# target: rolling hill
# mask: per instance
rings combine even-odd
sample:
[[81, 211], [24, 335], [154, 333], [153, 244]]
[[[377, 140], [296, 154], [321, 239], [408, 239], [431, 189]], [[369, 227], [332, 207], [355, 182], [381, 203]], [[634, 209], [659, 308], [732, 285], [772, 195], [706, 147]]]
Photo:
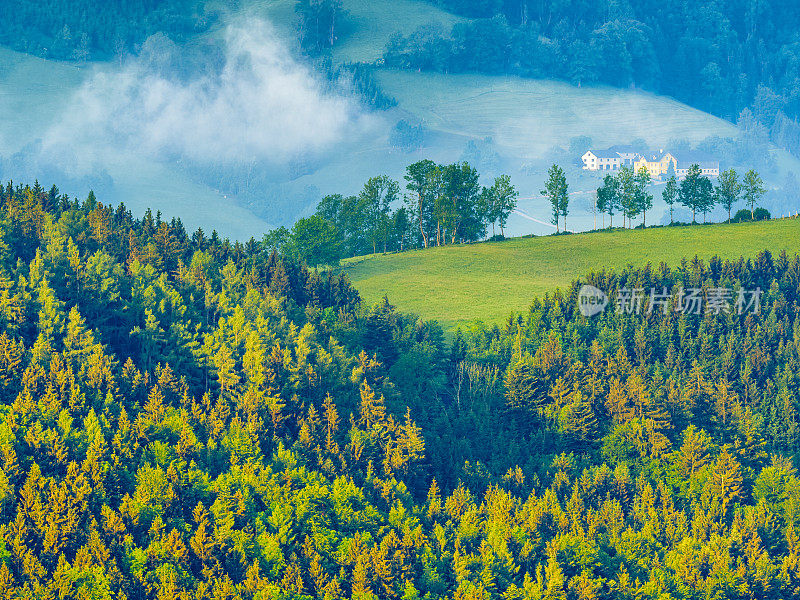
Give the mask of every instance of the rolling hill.
[[[382, 135], [362, 139], [318, 166], [317, 170], [284, 184], [285, 193], [299, 197], [308, 188], [321, 193], [357, 193], [364, 181], [375, 174], [387, 174], [400, 180], [407, 164], [425, 157], [442, 162], [463, 159], [468, 142], [482, 143], [489, 137], [488, 149], [497, 156], [494, 165], [477, 165], [486, 177], [501, 171], [509, 173], [521, 193], [520, 214], [512, 216], [508, 230], [514, 235], [550, 233], [551, 228], [528, 217], [547, 222], [548, 208], [539, 193], [549, 161], [557, 160], [567, 168], [571, 189], [576, 192], [572, 212], [572, 226], [577, 230], [594, 228], [594, 216], [588, 208], [599, 178], [567, 163], [575, 158], [554, 152], [554, 148], [566, 149], [572, 137], [589, 136], [598, 147], [627, 143], [641, 138], [654, 147], [665, 146], [672, 140], [681, 139], [694, 144], [710, 136], [736, 136], [737, 130], [733, 124], [666, 97], [637, 90], [623, 90], [600, 86], [577, 87], [562, 82], [482, 75], [425, 73], [378, 68], [375, 75], [385, 93], [398, 101], [398, 107], [380, 114], [386, 123]], [[342, 7], [347, 11], [345, 31], [330, 54], [334, 62], [378, 62], [392, 33], [408, 34], [424, 24], [439, 23], [446, 29], [462, 19], [420, 0], [343, 0]], [[390, 147], [387, 128], [401, 119], [424, 125], [428, 131], [424, 148], [407, 154]], [[296, 24], [292, 0], [259, 0], [246, 6], [255, 15], [270, 19], [288, 37]], [[774, 150], [778, 169], [766, 178], [779, 182], [787, 171], [800, 172], [800, 163], [786, 152]], [[656, 222], [665, 210], [657, 190], [652, 222]]]
[[[106, 202], [124, 202], [139, 215], [149, 206], [168, 215], [181, 215], [188, 228], [215, 229], [234, 238], [260, 237], [272, 225], [291, 225], [296, 218], [311, 213], [320, 197], [332, 193], [356, 194], [367, 178], [383, 173], [401, 181], [406, 165], [426, 157], [443, 163], [474, 158], [466, 152], [469, 143], [478, 144], [490, 159], [475, 164], [486, 178], [504, 172], [510, 174], [521, 195], [518, 214], [512, 216], [508, 230], [511, 235], [549, 234], [548, 208], [539, 194], [546, 169], [554, 160], [567, 167], [570, 189], [576, 193], [571, 209], [571, 225], [576, 231], [596, 226], [589, 206], [599, 179], [570, 164], [575, 158], [564, 151], [573, 136], [589, 136], [600, 146], [642, 139], [656, 148], [676, 138], [695, 142], [710, 136], [732, 136], [737, 132], [733, 125], [668, 98], [635, 90], [572, 86], [564, 83], [501, 76], [447, 75], [378, 69], [375, 76], [387, 94], [397, 99], [398, 107], [370, 115], [373, 125], [368, 132], [350, 132], [326, 154], [296, 174], [270, 177], [268, 193], [237, 197], [242, 181], [233, 181], [222, 193], [213, 185], [195, 179], [174, 160], [158, 160], [145, 156], [107, 156], [98, 173], [112, 182], [104, 197]], [[81, 85], [90, 69], [31, 57], [0, 49], [0, 156], [9, 156], [42, 136], [59, 103]], [[448, 27], [460, 19], [421, 0], [342, 0], [347, 13], [343, 33], [332, 54], [333, 62], [378, 61], [390, 36], [396, 32], [409, 33], [421, 25], [436, 22]], [[249, 18], [264, 18], [274, 23], [289, 45], [293, 42], [295, 18], [293, 0], [254, 0], [239, 3]], [[390, 146], [390, 129], [400, 120], [423, 124], [427, 130], [424, 148], [406, 153]], [[789, 170], [800, 174], [800, 163], [785, 153], [777, 153], [778, 170], [765, 178], [779, 183]], [[0, 171], [3, 178], [30, 179], [52, 172], [39, 165], [37, 169]], [[57, 175], [47, 176], [73, 195], [86, 195], [91, 184], [80, 178], [67, 187]], [[656, 192], [656, 204], [648, 222], [656, 222], [663, 211]], [[280, 223], [261, 217], [266, 213], [282, 215]], [[265, 209], [273, 203], [280, 203], [280, 211]], [[219, 29], [204, 35], [219, 35]]]
[[478, 319], [489, 323], [502, 321], [512, 313], [526, 310], [534, 298], [562, 287], [594, 270], [618, 269], [626, 265], [643, 266], [649, 262], [656, 266], [662, 262], [675, 267], [683, 257], [698, 256], [704, 260], [716, 255], [724, 258], [753, 257], [766, 248], [775, 254], [785, 249], [788, 253], [800, 253], [800, 218], [756, 223], [711, 225], [603, 232], [515, 239], [502, 242], [434, 248], [391, 255], [374, 255], [344, 261], [343, 267], [365, 300], [373, 304], [386, 294], [392, 303], [427, 319], [437, 319], [450, 334], [457, 327]]

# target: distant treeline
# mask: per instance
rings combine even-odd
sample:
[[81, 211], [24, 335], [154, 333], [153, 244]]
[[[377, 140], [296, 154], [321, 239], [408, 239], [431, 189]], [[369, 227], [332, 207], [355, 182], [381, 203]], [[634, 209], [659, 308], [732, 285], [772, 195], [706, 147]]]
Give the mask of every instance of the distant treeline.
[[406, 35], [396, 34], [385, 49], [385, 64], [390, 67], [451, 73], [472, 72], [562, 79], [578, 85], [600, 83], [622, 88], [640, 87], [671, 96], [707, 112], [735, 121], [746, 108], [778, 144], [797, 153], [800, 146], [800, 43], [796, 33], [800, 25], [800, 4], [771, 0], [746, 4], [732, 0], [621, 3], [611, 0], [597, 2], [510, 0], [485, 1], [439, 0], [441, 7], [475, 19], [446, 29], [434, 22]]
[[0, 43], [19, 51], [54, 59], [84, 61], [94, 58], [106, 58], [123, 55], [155, 33], [164, 32], [175, 40], [208, 27], [211, 16], [197, 12], [197, 3], [190, 0], [106, 0], [99, 2], [88, 0], [3, 0], [2, 5], [3, 25], [0, 29]]
[[[478, 171], [467, 162], [439, 165], [430, 160], [422, 160], [408, 166], [404, 177], [406, 191], [404, 195], [399, 183], [384, 175], [370, 178], [357, 196], [329, 195], [323, 198], [313, 215], [298, 220], [292, 228], [280, 227], [267, 233], [261, 244], [314, 266], [336, 264], [341, 258], [485, 240], [491, 227], [492, 240], [504, 237], [507, 220], [516, 207], [518, 194], [508, 175], [498, 176], [491, 186], [480, 186]], [[702, 172], [699, 165], [692, 165], [681, 182], [673, 173], [668, 179], [662, 193], [662, 200], [668, 205], [672, 224], [674, 206], [679, 203], [691, 211], [693, 224], [698, 212], [706, 217], [717, 204], [728, 212], [728, 221], [759, 220], [769, 217], [769, 213], [758, 206], [766, 191], [761, 177], [751, 168], [741, 180], [734, 168], [722, 172], [716, 186]], [[623, 216], [623, 227], [633, 227], [633, 219], [642, 217], [641, 227], [647, 227], [646, 214], [653, 206], [653, 196], [650, 192], [651, 176], [644, 167], [637, 172], [625, 166], [618, 174], [607, 174], [598, 190], [594, 209], [603, 215], [608, 214], [611, 228], [615, 214]], [[551, 205], [551, 222], [560, 233], [562, 217], [565, 232], [570, 208], [570, 194], [565, 171], [555, 163], [548, 171], [548, 179], [540, 193]], [[748, 208], [731, 217], [732, 210], [742, 200]]]
[[265, 235], [264, 244], [301, 259], [312, 265], [331, 264], [344, 257], [375, 253], [477, 241], [484, 239], [490, 225], [494, 235], [497, 226], [503, 231], [509, 216], [516, 206], [518, 194], [507, 175], [498, 176], [490, 187], [480, 186], [478, 171], [466, 162], [441, 166], [429, 160], [422, 160], [407, 167], [405, 178], [407, 193], [403, 196], [400, 184], [386, 176], [377, 176], [368, 180], [358, 196], [328, 195], [320, 202], [314, 215], [299, 220], [291, 231], [282, 226]]

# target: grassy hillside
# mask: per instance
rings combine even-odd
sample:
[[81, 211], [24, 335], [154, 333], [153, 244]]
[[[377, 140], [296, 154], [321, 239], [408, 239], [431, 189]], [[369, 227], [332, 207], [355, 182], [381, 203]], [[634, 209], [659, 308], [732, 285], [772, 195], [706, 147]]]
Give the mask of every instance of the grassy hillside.
[[560, 82], [496, 76], [424, 73], [385, 70], [381, 72], [379, 78], [386, 92], [398, 99], [402, 107], [418, 116], [428, 127], [474, 137], [492, 136], [498, 145], [524, 157], [540, 156], [558, 143], [567, 144], [570, 138], [587, 134], [599, 145], [612, 144], [620, 140], [644, 139], [653, 144], [664, 143], [671, 138], [683, 138], [695, 143], [710, 135], [729, 136], [736, 133], [732, 124], [667, 98], [644, 92], [628, 91], [605, 87], [578, 87]]
[[375, 255], [346, 261], [344, 268], [366, 301], [375, 302], [386, 293], [392, 303], [428, 319], [436, 319], [451, 331], [458, 325], [477, 319], [492, 322], [501, 321], [513, 311], [526, 310], [534, 297], [564, 286], [593, 270], [621, 267], [628, 264], [642, 266], [649, 262], [656, 265], [663, 261], [675, 266], [684, 256], [707, 258], [716, 255], [726, 258], [752, 257], [765, 248], [777, 254], [783, 249], [790, 253], [800, 252], [800, 218], [750, 224], [717, 225], [579, 234], [568, 236], [550, 236], [510, 240], [505, 242], [446, 247], [391, 255]]
[[[397, 32], [409, 34], [421, 26], [432, 23], [441, 24], [444, 29], [449, 29], [455, 23], [465, 19], [446, 12], [423, 0], [342, 0], [341, 5], [346, 14], [339, 39], [335, 47], [333, 58], [338, 62], [373, 62], [381, 58], [386, 44], [391, 36]], [[253, 0], [248, 3], [243, 3], [243, 7], [254, 14], [267, 18], [288, 33], [296, 26], [296, 16], [294, 10], [295, 0]]]

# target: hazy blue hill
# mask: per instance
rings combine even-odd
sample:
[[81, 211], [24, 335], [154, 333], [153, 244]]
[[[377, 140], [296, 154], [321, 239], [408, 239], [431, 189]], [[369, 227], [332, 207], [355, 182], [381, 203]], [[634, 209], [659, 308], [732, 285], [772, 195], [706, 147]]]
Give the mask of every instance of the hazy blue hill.
[[[269, 224], [215, 190], [193, 181], [173, 165], [165, 164], [144, 157], [125, 154], [105, 156], [104, 173], [73, 176], [68, 166], [64, 170], [29, 157], [28, 149], [35, 146], [56, 115], [63, 111], [63, 102], [73, 94], [84, 81], [90, 67], [80, 68], [71, 64], [46, 60], [0, 48], [0, 158], [0, 177], [4, 180], [12, 178], [17, 181], [39, 179], [48, 187], [56, 182], [64, 192], [84, 198], [93, 187], [104, 201], [123, 202], [138, 215], [150, 207], [167, 215], [180, 217], [190, 232], [201, 226], [208, 232], [215, 228], [222, 234], [240, 238], [259, 237]], [[102, 189], [110, 179], [114, 181], [112, 189]]]
[[[453, 24], [467, 19], [449, 13], [421, 0], [342, 0], [342, 7], [347, 13], [344, 19], [343, 32], [332, 53], [335, 60], [342, 62], [374, 62], [381, 59], [386, 44], [392, 35], [396, 33], [409, 34], [419, 27], [433, 23], [439, 24], [445, 29], [449, 29]], [[266, 17], [288, 32], [295, 24], [294, 0], [252, 0], [242, 5], [242, 10]]]
[[[94, 185], [113, 183], [102, 197], [124, 202], [137, 212], [149, 205], [169, 215], [180, 214], [189, 227], [215, 228], [234, 237], [259, 236], [269, 225], [290, 224], [297, 217], [311, 212], [320, 196], [331, 193], [356, 193], [368, 177], [384, 173], [401, 180], [405, 165], [424, 157], [440, 161], [471, 160], [486, 177], [506, 171], [521, 191], [520, 209], [534, 219], [547, 221], [547, 209], [538, 192], [547, 166], [555, 160], [566, 167], [574, 195], [570, 227], [592, 227], [594, 219], [588, 208], [599, 180], [572, 164], [576, 157], [568, 152], [571, 138], [588, 135], [598, 147], [640, 139], [656, 148], [678, 138], [696, 143], [710, 136], [736, 136], [734, 125], [668, 98], [644, 92], [603, 87], [578, 87], [559, 82], [484, 75], [450, 75], [378, 69], [375, 76], [385, 93], [398, 101], [396, 108], [367, 115], [370, 125], [364, 130], [346, 129], [328, 151], [283, 171], [265, 172], [257, 163], [218, 176], [201, 167], [189, 169], [170, 158], [158, 161], [148, 156], [107, 155], [97, 176], [68, 178], [41, 164], [29, 164], [26, 172], [7, 158], [40, 139], [61, 104], [79, 87], [92, 68], [37, 59], [0, 49], [0, 138], [7, 178], [50, 176], [67, 191], [84, 195]], [[332, 55], [334, 62], [377, 61], [393, 32], [408, 33], [427, 23], [441, 23], [446, 29], [460, 18], [420, 0], [344, 0], [345, 26]], [[249, 20], [267, 18], [291, 46], [296, 20], [292, 0], [259, 0], [240, 5]], [[407, 153], [390, 145], [390, 129], [400, 120], [422, 125], [426, 130], [424, 147]], [[775, 151], [776, 171], [763, 173], [772, 188], [780, 185], [789, 170], [800, 174], [800, 164], [786, 153]], [[511, 234], [550, 232], [548, 227], [516, 214], [509, 225]], [[195, 46], [207, 45], [209, 36], [220, 37], [223, 30], [217, 27], [197, 38]], [[244, 177], [261, 179], [249, 193]], [[652, 223], [661, 217], [657, 191]]]

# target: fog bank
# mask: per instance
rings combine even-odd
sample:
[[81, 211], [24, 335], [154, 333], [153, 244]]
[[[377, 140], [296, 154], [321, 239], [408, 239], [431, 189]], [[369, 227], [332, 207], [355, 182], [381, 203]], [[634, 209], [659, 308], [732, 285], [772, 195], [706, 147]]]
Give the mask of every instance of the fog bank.
[[325, 151], [339, 141], [368, 126], [369, 118], [364, 115], [357, 100], [343, 92], [333, 91], [308, 67], [295, 59], [270, 24], [261, 19], [235, 22], [227, 27], [218, 55], [207, 53], [208, 63], [193, 73], [173, 68], [181, 50], [162, 36], [155, 36], [146, 42], [138, 56], [130, 58], [121, 66], [97, 68], [67, 104], [66, 109], [43, 138], [44, 152], [58, 154], [71, 150], [75, 161], [72, 167], [95, 168], [107, 151], [129, 151], [162, 159], [182, 159], [218, 165], [252, 162], [284, 163], [298, 155]]

